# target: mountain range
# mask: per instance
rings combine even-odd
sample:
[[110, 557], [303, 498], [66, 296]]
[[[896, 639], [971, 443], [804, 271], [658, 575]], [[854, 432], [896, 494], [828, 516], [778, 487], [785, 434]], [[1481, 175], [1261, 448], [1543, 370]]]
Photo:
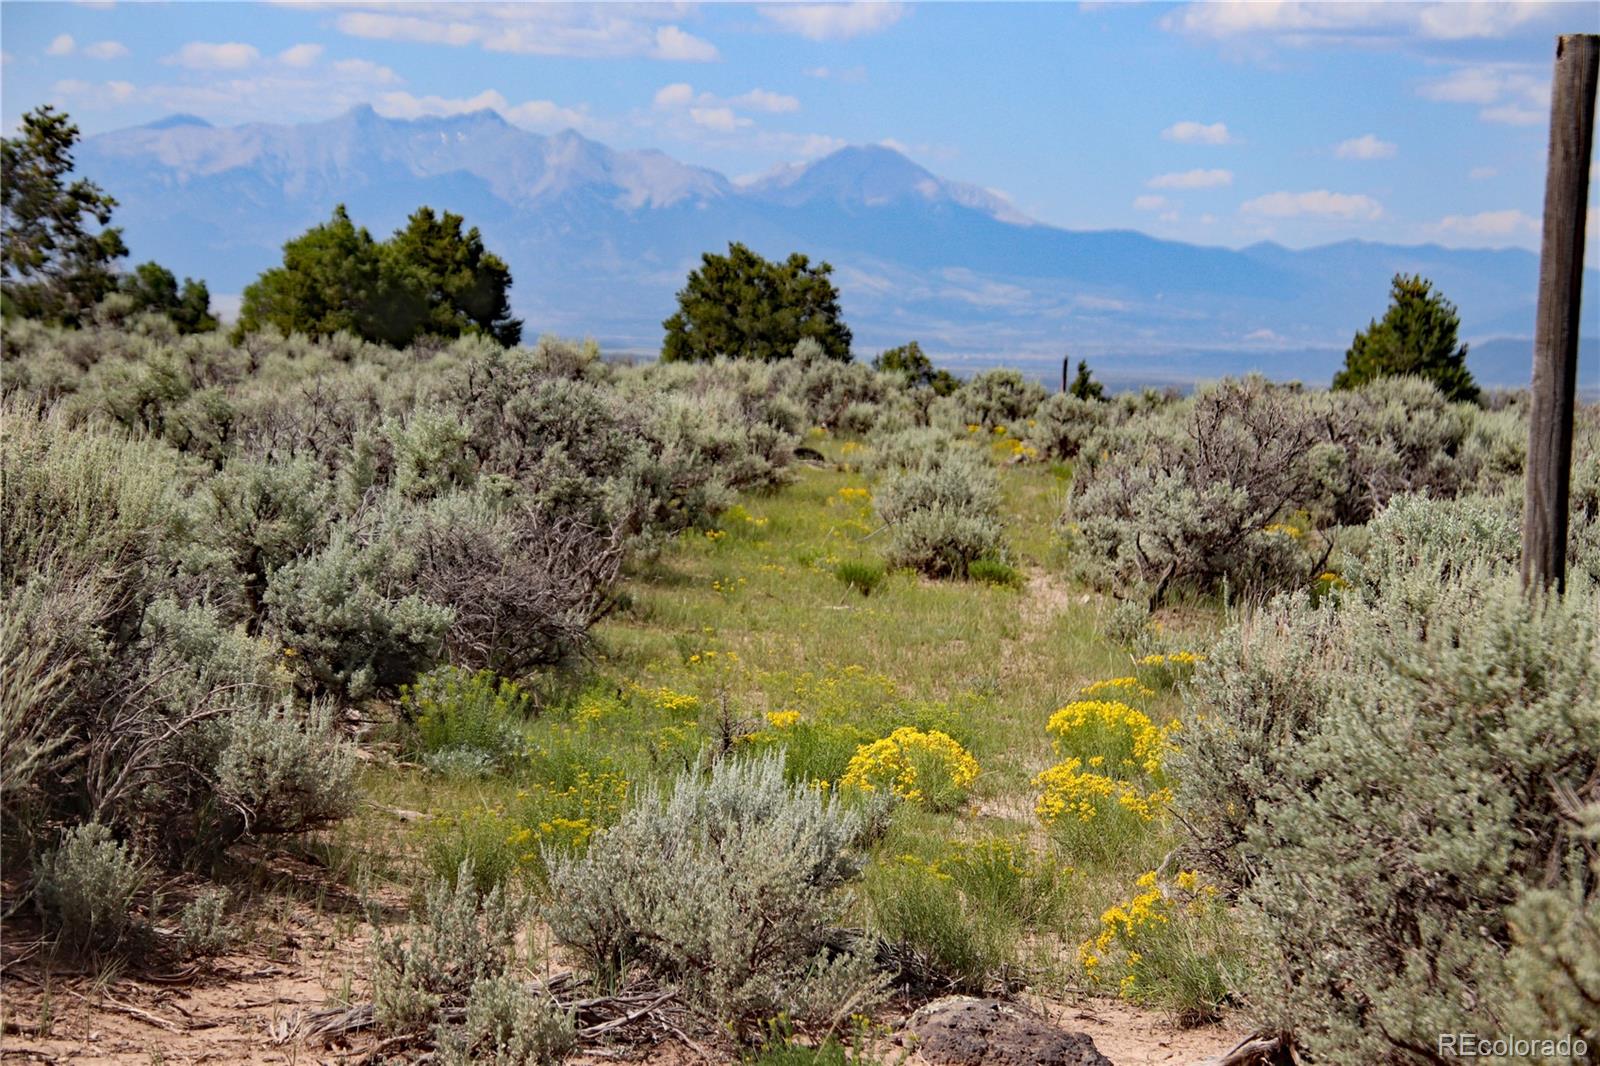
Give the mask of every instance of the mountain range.
[[[653, 355], [677, 291], [703, 254], [739, 240], [772, 259], [797, 251], [831, 263], [859, 356], [916, 338], [937, 361], [962, 371], [1005, 362], [1050, 379], [1064, 352], [1088, 358], [1107, 382], [1178, 384], [1253, 369], [1315, 382], [1329, 379], [1353, 333], [1383, 313], [1392, 274], [1425, 274], [1461, 309], [1464, 336], [1476, 342], [1468, 360], [1485, 385], [1527, 383], [1538, 262], [1524, 250], [1469, 250], [1350, 241], [1297, 250], [1266, 242], [1235, 250], [1162, 240], [1131, 230], [1070, 231], [1031, 220], [998, 193], [942, 179], [892, 148], [860, 145], [740, 183], [656, 151], [616, 150], [571, 131], [545, 136], [514, 126], [493, 111], [408, 120], [385, 118], [364, 105], [326, 122], [218, 127], [184, 114], [87, 138], [78, 146], [77, 169], [119, 199], [116, 217], [136, 261], [155, 259], [179, 274], [204, 278], [215, 294], [237, 294], [263, 270], [279, 262], [283, 241], [328, 218], [336, 202], [381, 237], [421, 204], [460, 213], [512, 267], [514, 308], [530, 332], [595, 337], [609, 350]], [[1583, 334], [1600, 334], [1600, 294], [1595, 271], [1587, 271]], [[1585, 341], [1583, 385], [1596, 376], [1595, 345]]]

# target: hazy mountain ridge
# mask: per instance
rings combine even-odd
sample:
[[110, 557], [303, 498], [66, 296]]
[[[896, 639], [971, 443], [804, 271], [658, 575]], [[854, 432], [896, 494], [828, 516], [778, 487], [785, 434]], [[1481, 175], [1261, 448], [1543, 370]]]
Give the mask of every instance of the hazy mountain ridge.
[[[523, 131], [490, 110], [443, 118], [388, 119], [363, 106], [324, 123], [215, 127], [186, 115], [85, 139], [78, 168], [120, 199], [117, 217], [137, 261], [155, 257], [181, 275], [204, 277], [215, 293], [236, 293], [279, 258], [281, 244], [347, 202], [356, 220], [385, 235], [420, 203], [461, 212], [509, 262], [517, 282], [512, 301], [532, 330], [596, 336], [611, 345], [651, 352], [679, 287], [702, 253], [740, 239], [770, 257], [801, 251], [834, 264], [844, 310], [863, 354], [913, 338], [960, 364], [1056, 362], [1064, 349], [1096, 359], [1113, 375], [1181, 380], [1255, 368], [1279, 374], [1285, 351], [1327, 351], [1329, 375], [1350, 335], [1382, 312], [1393, 272], [1424, 273], [1460, 306], [1469, 338], [1531, 334], [1538, 258], [1529, 252], [1409, 247], [1349, 241], [1299, 251], [1264, 243], [1237, 250], [1169, 242], [1128, 230], [1069, 231], [1029, 220], [1000, 195], [943, 179], [887, 146], [852, 147], [739, 184], [656, 151], [618, 151], [571, 131], [548, 136]], [[1585, 333], [1598, 333], [1595, 298], [1584, 314]]]

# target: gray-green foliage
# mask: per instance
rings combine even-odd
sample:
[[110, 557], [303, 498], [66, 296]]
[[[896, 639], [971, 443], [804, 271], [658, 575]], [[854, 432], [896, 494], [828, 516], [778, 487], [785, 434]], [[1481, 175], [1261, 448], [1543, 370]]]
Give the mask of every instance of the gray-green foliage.
[[965, 577], [974, 560], [1000, 553], [1003, 541], [998, 480], [993, 468], [982, 454], [974, 450], [952, 449], [925, 455], [919, 465], [888, 474], [874, 496], [879, 515], [889, 527], [888, 561], [894, 566], [907, 566], [934, 577]]
[[1043, 458], [1061, 461], [1074, 459], [1098, 429], [1116, 416], [1119, 408], [1105, 401], [1081, 398], [1067, 393], [1055, 393], [1038, 405], [1026, 430], [1025, 439]]
[[228, 889], [213, 887], [200, 890], [178, 913], [179, 936], [185, 951], [192, 956], [207, 956], [219, 954], [229, 946], [236, 932], [227, 922], [225, 917], [229, 894]]
[[58, 845], [39, 854], [33, 866], [33, 893], [46, 927], [58, 936], [61, 947], [74, 953], [115, 949], [142, 924], [134, 906], [147, 881], [147, 870], [126, 845], [115, 840], [106, 826], [91, 822], [66, 831]]
[[473, 985], [467, 997], [464, 1023], [459, 1027], [442, 1022], [437, 1028], [435, 1038], [438, 1060], [450, 1066], [490, 1063], [494, 1066], [541, 1066], [562, 1061], [575, 1047], [575, 1016], [561, 1009], [548, 995], [531, 988], [528, 982], [511, 976], [482, 978]]
[[585, 856], [554, 859], [546, 917], [557, 940], [596, 972], [620, 976], [636, 964], [680, 988], [685, 998], [712, 1017], [743, 1031], [782, 1012], [801, 1025], [827, 1025], [871, 1006], [880, 991], [870, 960], [851, 951], [830, 953], [844, 909], [838, 889], [858, 871], [851, 849], [862, 829], [858, 815], [811, 787], [785, 782], [781, 755], [750, 761], [721, 760], [707, 776], [681, 775], [668, 797], [645, 793], [616, 826], [596, 836]]
[[482, 897], [475, 891], [470, 863], [464, 863], [454, 883], [442, 879], [428, 886], [421, 909], [405, 927], [386, 930], [374, 914], [372, 991], [378, 1023], [394, 1031], [423, 1031], [437, 1024], [444, 1009], [465, 1006], [475, 986], [481, 981], [497, 979], [514, 972], [518, 962], [517, 935], [526, 915], [523, 906], [509, 899], [499, 885]]
[[[1412, 379], [1383, 380], [1350, 392], [1313, 393], [1252, 378], [1219, 382], [1184, 403], [1150, 408], [1125, 419], [1113, 418], [1083, 446], [1067, 518], [1084, 553], [1081, 561], [1086, 572], [1115, 587], [1146, 592], [1154, 603], [1175, 589], [1210, 590], [1226, 580], [1234, 590], [1269, 591], [1305, 582], [1332, 554], [1343, 526], [1365, 522], [1397, 496], [1415, 492], [1450, 498], [1474, 485], [1495, 462], [1483, 448], [1468, 448], [1479, 413], [1473, 406], [1446, 402], [1430, 384]], [[1501, 476], [1490, 471], [1483, 478], [1497, 485]]]
[[[1593, 1051], [1600, 1043], [1600, 911], [1600, 804], [1572, 813], [1582, 824], [1589, 848], [1592, 876], [1586, 886], [1577, 883], [1563, 889], [1543, 889], [1526, 892], [1510, 911], [1510, 925], [1515, 943], [1507, 959], [1514, 990], [1514, 1000], [1508, 1020], [1510, 1031], [1567, 1035], [1584, 1040]], [[1553, 1056], [1551, 1062], [1567, 1061]]]
[[1245, 910], [1270, 955], [1248, 993], [1252, 1009], [1266, 1025], [1288, 1029], [1317, 1061], [1430, 1062], [1439, 1032], [1505, 1031], [1501, 1019], [1533, 1016], [1541, 998], [1561, 998], [1559, 982], [1530, 981], [1531, 940], [1512, 959], [1516, 925], [1560, 930], [1596, 891], [1591, 846], [1577, 832], [1570, 811], [1600, 797], [1600, 597], [1589, 582], [1575, 581], [1564, 599], [1527, 599], [1510, 568], [1485, 561], [1439, 570], [1425, 550], [1419, 562], [1400, 557], [1335, 604], [1314, 608], [1303, 600], [1278, 602], [1217, 647], [1186, 690], [1191, 708], [1174, 774], [1200, 859], [1241, 893]]
[[336, 528], [325, 551], [284, 564], [270, 575], [264, 597], [267, 615], [286, 645], [302, 658], [320, 684], [340, 689], [357, 699], [380, 686], [395, 686], [414, 676], [436, 659], [454, 615], [451, 611], [416, 594], [393, 589], [384, 551], [360, 543], [352, 529]]
[[1146, 590], [1153, 604], [1175, 587], [1209, 588], [1226, 577], [1235, 587], [1277, 584], [1310, 568], [1301, 543], [1276, 526], [1325, 481], [1324, 467], [1337, 460], [1330, 447], [1319, 447], [1319, 433], [1296, 394], [1257, 378], [1223, 382], [1199, 392], [1188, 406], [1135, 418], [1097, 437], [1079, 471], [1068, 512], [1092, 568], [1121, 588]]
[[968, 424], [977, 424], [988, 430], [1024, 421], [1034, 416], [1035, 411], [1047, 396], [1042, 384], [1024, 378], [1020, 372], [1007, 369], [994, 369], [977, 374], [963, 384], [954, 396], [963, 421]]

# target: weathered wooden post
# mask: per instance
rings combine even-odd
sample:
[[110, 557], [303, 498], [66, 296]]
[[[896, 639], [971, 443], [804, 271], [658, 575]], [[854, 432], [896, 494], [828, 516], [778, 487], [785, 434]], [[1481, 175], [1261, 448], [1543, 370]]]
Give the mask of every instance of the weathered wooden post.
[[1068, 392], [1070, 385], [1070, 371], [1071, 359], [1070, 353], [1063, 356], [1061, 380], [1061, 392], [1064, 394]]
[[1600, 72], [1600, 34], [1560, 35], [1556, 45], [1538, 299], [1535, 328], [1532, 391], [1523, 530], [1522, 580], [1525, 589], [1564, 589], [1570, 477], [1587, 197], [1594, 122], [1597, 76]]

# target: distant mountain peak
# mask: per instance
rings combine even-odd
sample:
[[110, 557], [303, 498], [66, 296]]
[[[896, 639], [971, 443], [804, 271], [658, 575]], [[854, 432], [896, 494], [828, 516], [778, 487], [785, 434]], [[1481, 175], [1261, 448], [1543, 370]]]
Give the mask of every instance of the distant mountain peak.
[[188, 127], [215, 128], [212, 123], [196, 115], [185, 113], [175, 113], [143, 125], [144, 129], [159, 130]]
[[873, 208], [901, 204], [950, 204], [984, 213], [999, 221], [1016, 225], [1034, 225], [1034, 221], [1021, 212], [1004, 195], [976, 186], [942, 179], [891, 146], [879, 144], [845, 146], [813, 162], [778, 167], [764, 175], [741, 183], [741, 187], [757, 197], [789, 206], [827, 202], [847, 206]]

